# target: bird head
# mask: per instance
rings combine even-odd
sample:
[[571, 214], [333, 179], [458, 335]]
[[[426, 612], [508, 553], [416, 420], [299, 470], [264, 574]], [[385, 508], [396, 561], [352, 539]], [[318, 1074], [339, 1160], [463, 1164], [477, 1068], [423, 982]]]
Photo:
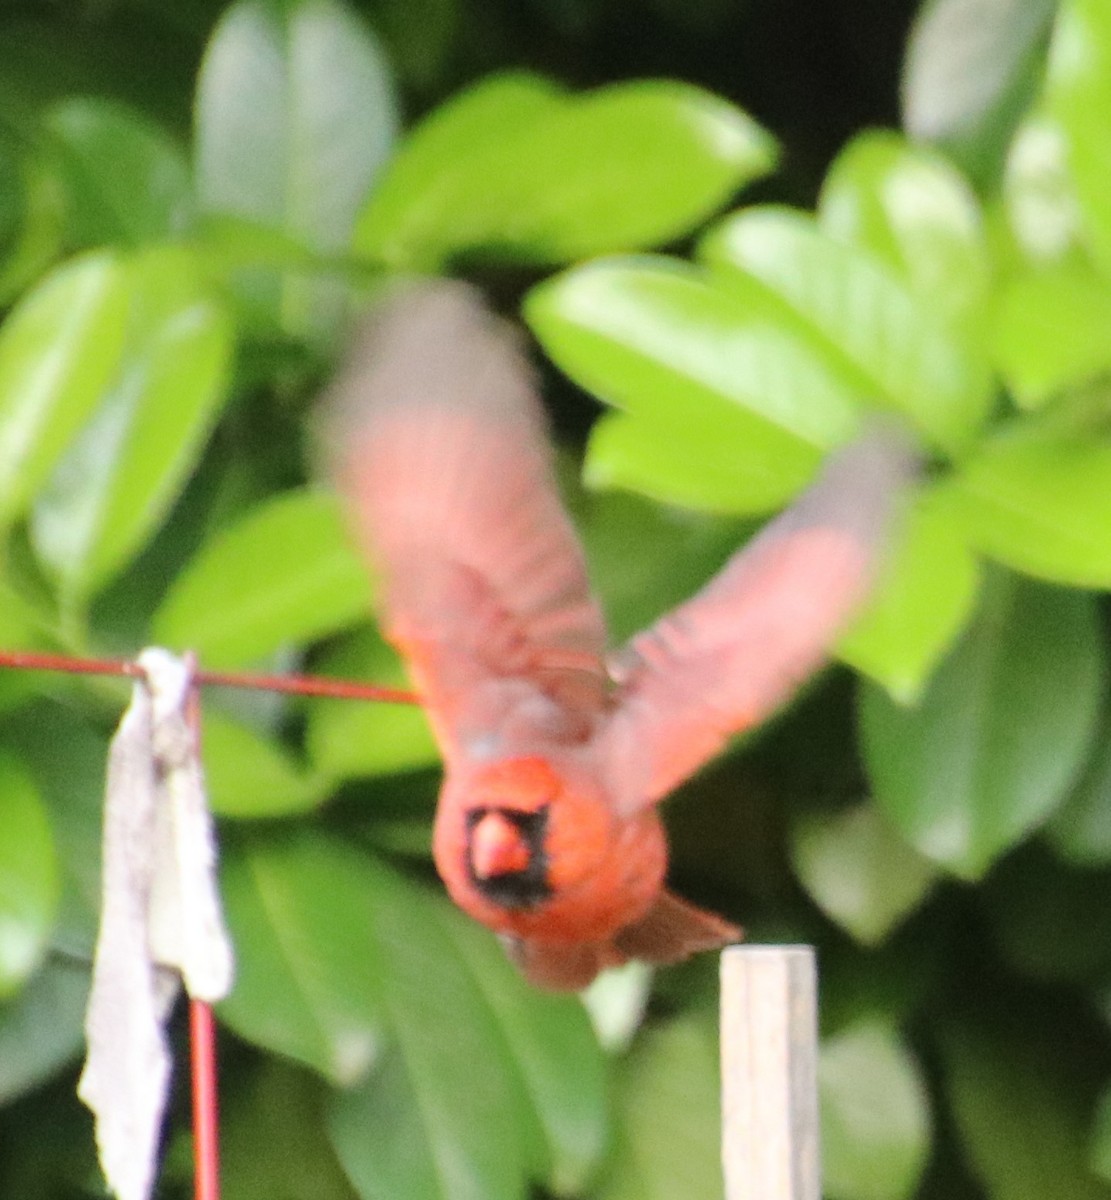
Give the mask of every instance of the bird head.
[[465, 864], [469, 882], [488, 900], [509, 909], [536, 907], [551, 895], [549, 838], [553, 806], [565, 791], [561, 780], [549, 762], [539, 757], [520, 757], [485, 765], [469, 780], [463, 823]]
[[433, 849], [437, 867], [457, 904], [498, 932], [527, 936], [537, 931], [562, 939], [600, 935], [637, 916], [649, 903], [663, 876], [665, 854], [662, 829], [653, 810], [629, 822], [617, 816], [598, 783], [597, 774], [570, 756], [554, 761], [549, 756], [521, 756], [482, 764], [448, 780], [437, 818]]

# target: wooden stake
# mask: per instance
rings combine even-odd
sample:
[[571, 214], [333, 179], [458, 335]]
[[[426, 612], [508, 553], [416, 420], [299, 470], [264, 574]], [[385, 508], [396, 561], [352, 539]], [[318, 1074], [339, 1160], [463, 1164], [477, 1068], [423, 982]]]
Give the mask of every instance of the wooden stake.
[[739, 946], [726, 949], [721, 958], [721, 1040], [723, 1091], [723, 1160], [727, 1200], [821, 1200], [817, 1088], [816, 964], [811, 946]]

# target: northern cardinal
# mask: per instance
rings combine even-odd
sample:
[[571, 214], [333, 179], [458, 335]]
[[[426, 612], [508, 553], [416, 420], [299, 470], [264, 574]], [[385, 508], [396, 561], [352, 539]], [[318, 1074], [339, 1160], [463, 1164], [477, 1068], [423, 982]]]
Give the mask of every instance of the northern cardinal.
[[476, 291], [458, 282], [417, 283], [383, 304], [359, 339], [326, 399], [332, 474], [380, 582], [383, 631], [405, 660], [423, 697], [446, 767], [432, 838], [435, 864], [455, 903], [497, 933], [531, 982], [549, 989], [582, 989], [602, 970], [634, 958], [665, 964], [739, 939], [739, 928], [665, 890], [666, 841], [656, 804], [718, 751], [728, 737], [768, 716], [823, 659], [834, 637], [866, 594], [911, 462], [902, 441], [877, 433], [839, 453], [815, 485], [734, 557], [697, 595], [639, 635], [607, 665], [603, 615], [589, 588], [583, 553], [554, 485], [544, 419], [524, 350], [514, 329], [487, 311]]

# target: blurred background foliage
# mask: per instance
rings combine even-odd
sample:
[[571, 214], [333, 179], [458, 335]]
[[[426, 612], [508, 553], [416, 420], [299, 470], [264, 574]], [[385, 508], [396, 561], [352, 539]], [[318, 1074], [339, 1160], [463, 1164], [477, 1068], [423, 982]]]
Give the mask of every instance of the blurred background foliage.
[[[0, 11], [0, 517], [0, 646], [130, 655], [151, 641], [197, 649], [205, 665], [303, 669], [395, 683], [401, 668], [368, 620], [371, 588], [313, 468], [312, 403], [355, 313], [393, 272], [463, 273], [526, 322], [541, 347], [563, 478], [616, 637], [625, 637], [696, 586], [878, 405], [913, 423], [933, 459], [886, 579], [828, 671], [789, 709], [668, 803], [677, 888], [742, 922], [755, 940], [811, 940], [821, 951], [823, 1154], [829, 1200], [1094, 1200], [1111, 1196], [1111, 739], [1105, 684], [1111, 538], [1111, 8], [1097, 0], [366, 0], [58, 0]], [[238, 987], [221, 1009], [227, 1200], [511, 1200], [531, 1194], [599, 1200], [719, 1197], [715, 962], [605, 977], [583, 1001], [529, 991], [491, 938], [448, 906], [428, 864], [436, 754], [416, 709], [209, 693], [204, 750], [223, 841], [223, 888], [239, 955]], [[73, 1095], [96, 901], [105, 743], [126, 696], [115, 684], [6, 672], [0, 680], [0, 1194], [34, 1200], [100, 1195], [88, 1117]], [[162, 1195], [186, 1195], [190, 1170], [183, 1093], [170, 1121]]]

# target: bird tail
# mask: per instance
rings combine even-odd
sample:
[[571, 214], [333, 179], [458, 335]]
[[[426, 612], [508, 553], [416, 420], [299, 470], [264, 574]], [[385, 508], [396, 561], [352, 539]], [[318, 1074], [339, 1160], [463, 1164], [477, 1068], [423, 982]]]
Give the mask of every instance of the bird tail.
[[677, 963], [700, 951], [715, 949], [740, 940], [744, 934], [739, 927], [712, 913], [695, 906], [663, 890], [646, 915], [607, 941], [565, 944], [507, 937], [502, 939], [509, 955], [532, 985], [546, 990], [575, 991], [588, 986], [600, 971], [637, 959], [656, 965]]
[[667, 891], [662, 891], [645, 916], [619, 932], [614, 939], [614, 946], [627, 958], [635, 958], [659, 965], [679, 962], [700, 951], [713, 950], [742, 939], [742, 929], [711, 912], [697, 907]]

